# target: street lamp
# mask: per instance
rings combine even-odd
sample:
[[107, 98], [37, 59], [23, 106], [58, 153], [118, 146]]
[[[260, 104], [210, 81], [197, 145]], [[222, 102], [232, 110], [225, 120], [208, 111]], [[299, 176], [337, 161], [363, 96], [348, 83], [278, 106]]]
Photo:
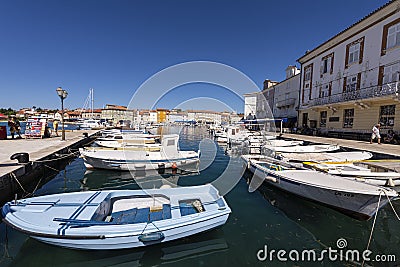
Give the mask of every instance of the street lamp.
[[65, 140], [64, 120], [64, 105], [63, 103], [65, 98], [67, 97], [68, 93], [68, 92], [60, 87], [59, 86], [56, 90], [57, 93], [61, 100], [62, 119], [62, 140]]

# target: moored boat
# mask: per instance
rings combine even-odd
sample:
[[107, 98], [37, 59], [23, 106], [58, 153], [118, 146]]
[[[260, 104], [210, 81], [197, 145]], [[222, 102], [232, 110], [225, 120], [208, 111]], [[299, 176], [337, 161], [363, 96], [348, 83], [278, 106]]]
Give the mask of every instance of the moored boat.
[[316, 170], [325, 172], [329, 174], [346, 177], [346, 178], [353, 179], [364, 182], [384, 186], [391, 186], [391, 187], [400, 185], [400, 173], [381, 168], [379, 169], [369, 164], [368, 160], [364, 161], [356, 162], [305, 162], [303, 163], [305, 167], [311, 168]]
[[389, 201], [398, 197], [398, 193], [394, 190], [327, 174], [299, 167], [271, 158], [264, 157], [262, 161], [252, 159], [251, 157], [241, 156], [247, 167], [254, 174], [252, 182], [250, 184], [250, 190], [254, 190], [264, 182], [266, 182], [278, 188], [310, 200], [315, 201], [330, 207], [350, 216], [362, 220], [369, 220], [376, 212], [376, 211], [386, 205]]
[[224, 199], [213, 185], [208, 184], [199, 186], [142, 190], [125, 190], [93, 191], [65, 193], [29, 198], [6, 203], [3, 207], [1, 212], [3, 220], [6, 224], [40, 241], [58, 246], [77, 249], [87, 249], [104, 250], [140, 247], [178, 239], [212, 229], [225, 224], [231, 211]]
[[199, 163], [199, 152], [193, 151], [181, 151], [178, 146], [179, 135], [174, 134], [172, 135], [165, 135], [162, 140], [160, 149], [151, 150], [147, 149], [123, 148], [125, 149], [104, 149], [92, 147], [84, 149], [80, 149], [80, 153], [87, 167], [106, 169], [122, 170], [129, 171], [153, 169], [176, 168], [185, 169], [185, 166], [190, 165], [192, 166]]

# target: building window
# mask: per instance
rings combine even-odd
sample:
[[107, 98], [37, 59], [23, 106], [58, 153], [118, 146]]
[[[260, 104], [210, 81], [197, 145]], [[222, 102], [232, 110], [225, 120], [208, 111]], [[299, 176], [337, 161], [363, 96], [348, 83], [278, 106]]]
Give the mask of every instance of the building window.
[[302, 102], [306, 101], [304, 100], [306, 99], [311, 100], [311, 94], [312, 78], [313, 68], [313, 64], [310, 64], [304, 68], [304, 76], [303, 87], [302, 98]]
[[360, 89], [361, 79], [361, 73], [357, 73], [359, 74], [347, 77], [344, 78], [343, 88], [343, 92], [353, 92]]
[[345, 66], [346, 68], [351, 65], [354, 64], [358, 63], [361, 64], [362, 62], [363, 57], [364, 41], [364, 37], [361, 38], [351, 43], [346, 46], [346, 53]]
[[343, 128], [351, 128], [353, 127], [354, 113], [354, 109], [345, 109], [344, 111]]
[[398, 61], [398, 63], [387, 66], [384, 67], [383, 72], [383, 84], [386, 84], [394, 82], [399, 81], [400, 73], [400, 64]]
[[380, 107], [380, 111], [379, 122], [380, 122], [382, 127], [385, 128], [393, 128], [394, 124], [395, 113], [395, 109], [396, 105], [386, 105]]
[[382, 56], [386, 54], [386, 51], [396, 47], [400, 46], [400, 18], [388, 24], [383, 27], [383, 34], [382, 41], [381, 54]]
[[326, 127], [327, 117], [327, 111], [321, 111], [320, 114], [320, 127]]
[[332, 53], [322, 58], [321, 63], [321, 67], [320, 71], [321, 73], [321, 77], [324, 74], [328, 73], [332, 74], [333, 72], [333, 61], [334, 53]]
[[326, 97], [327, 97], [331, 96], [332, 86], [332, 81], [327, 84], [321, 85], [320, 88], [319, 94], [319, 98]]

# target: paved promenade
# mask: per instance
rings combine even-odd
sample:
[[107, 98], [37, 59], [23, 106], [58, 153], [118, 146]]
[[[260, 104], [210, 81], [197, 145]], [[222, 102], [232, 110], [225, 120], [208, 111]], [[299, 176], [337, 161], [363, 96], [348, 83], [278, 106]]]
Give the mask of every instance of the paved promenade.
[[10, 156], [16, 153], [23, 152], [29, 153], [30, 161], [39, 160], [66, 147], [68, 147], [78, 142], [84, 138], [83, 133], [86, 132], [90, 136], [99, 131], [97, 130], [90, 130], [88, 131], [82, 131], [66, 132], [66, 140], [64, 141], [61, 140], [61, 136], [41, 139], [14, 139], [0, 140], [0, 177], [17, 169], [22, 166], [16, 164], [18, 160], [10, 160]]
[[351, 140], [331, 138], [314, 136], [303, 135], [295, 134], [283, 133], [282, 137], [291, 139], [307, 141], [316, 143], [327, 144], [332, 144], [337, 145], [348, 148], [355, 149], [363, 151], [368, 151], [374, 153], [384, 154], [393, 156], [400, 157], [400, 145], [385, 144], [385, 143], [379, 145], [375, 141], [372, 145], [368, 142], [364, 141]]

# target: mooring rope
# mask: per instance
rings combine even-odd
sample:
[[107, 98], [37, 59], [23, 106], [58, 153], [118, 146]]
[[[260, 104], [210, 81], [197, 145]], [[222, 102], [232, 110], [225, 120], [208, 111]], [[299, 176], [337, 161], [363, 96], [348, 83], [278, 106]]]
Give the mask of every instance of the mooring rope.
[[387, 200], [388, 198], [388, 201], [395, 215], [400, 222], [400, 217], [396, 211], [391, 201], [386, 192], [386, 191], [383, 192], [385, 193]]
[[[377, 216], [379, 211], [382, 194], [382, 191], [380, 191], [378, 202], [374, 218], [370, 234], [366, 250], [369, 250], [369, 247], [372, 239], [373, 233], [375, 226]], [[361, 265], [363, 267], [365, 262], [365, 261], [364, 257]]]
[[14, 178], [23, 191], [24, 193], [28, 193], [27, 192], [22, 185], [16, 176], [12, 171], [10, 174], [10, 175], [13, 179]]
[[63, 156], [58, 157], [53, 159], [44, 160], [40, 160], [30, 161], [33, 163], [39, 163], [50, 162], [66, 158], [73, 156], [75, 156], [79, 154], [79, 151], [75, 152], [73, 152], [66, 154]]

